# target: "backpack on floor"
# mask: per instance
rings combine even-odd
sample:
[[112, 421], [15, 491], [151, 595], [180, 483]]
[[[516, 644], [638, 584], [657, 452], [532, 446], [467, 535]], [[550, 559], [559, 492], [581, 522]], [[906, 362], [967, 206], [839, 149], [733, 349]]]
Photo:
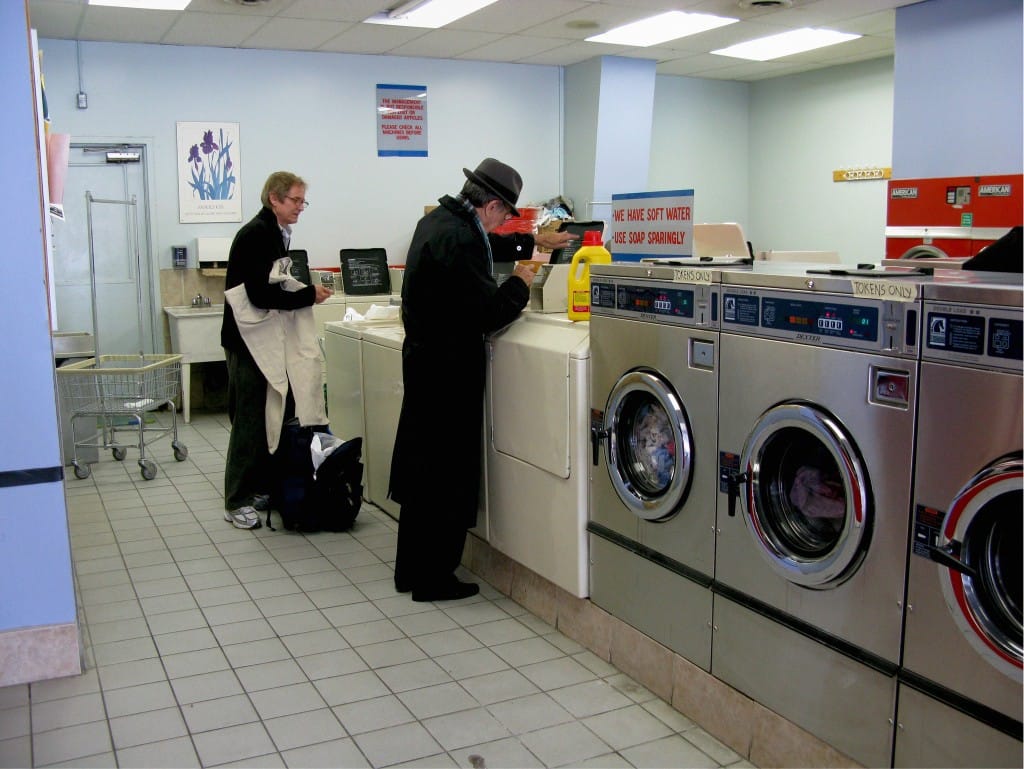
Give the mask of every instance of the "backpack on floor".
[[[296, 420], [290, 420], [283, 428], [278, 448], [274, 455], [277, 484], [271, 495], [271, 507], [281, 515], [283, 528], [304, 533], [323, 531], [345, 531], [352, 527], [361, 505], [362, 489], [361, 438], [351, 439], [336, 447], [323, 461], [314, 474], [311, 446], [315, 433], [329, 434], [326, 427], [300, 426]], [[272, 531], [271, 512], [267, 511], [267, 525]]]

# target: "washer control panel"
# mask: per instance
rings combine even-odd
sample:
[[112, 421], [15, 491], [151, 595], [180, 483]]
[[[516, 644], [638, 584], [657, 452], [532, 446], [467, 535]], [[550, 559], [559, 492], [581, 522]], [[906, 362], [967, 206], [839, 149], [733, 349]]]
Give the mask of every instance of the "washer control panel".
[[903, 355], [916, 356], [918, 347], [919, 303], [872, 300], [843, 295], [828, 295], [727, 286], [723, 288], [722, 307], [722, 330], [770, 337], [824, 347], [839, 347], [869, 351], [896, 352]]
[[591, 314], [627, 318], [672, 324], [703, 327], [718, 326], [717, 304], [720, 286], [716, 284], [692, 284], [670, 281], [599, 277], [591, 276]]
[[922, 359], [970, 364], [1017, 373], [1022, 373], [1022, 349], [1024, 345], [1024, 319], [1020, 310], [1003, 307], [987, 307], [978, 305], [931, 302], [924, 303], [924, 321]]

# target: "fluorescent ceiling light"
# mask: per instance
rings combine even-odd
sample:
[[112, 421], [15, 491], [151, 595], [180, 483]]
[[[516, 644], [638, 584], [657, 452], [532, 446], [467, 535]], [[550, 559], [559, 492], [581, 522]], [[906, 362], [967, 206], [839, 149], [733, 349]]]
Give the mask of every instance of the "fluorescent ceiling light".
[[192, 0], [88, 0], [88, 4], [99, 6], [107, 6], [129, 8], [147, 10], [165, 10], [180, 11], [185, 9]]
[[738, 19], [705, 14], [670, 11], [618, 27], [603, 33], [586, 38], [587, 42], [594, 42], [645, 47], [688, 36], [737, 22]]
[[369, 23], [426, 28], [439, 28], [491, 4], [497, 0], [413, 0], [397, 7], [393, 10], [377, 14], [364, 20]]
[[852, 34], [823, 29], [802, 28], [741, 43], [721, 49], [710, 51], [714, 54], [758, 61], [764, 61], [833, 45], [861, 37], [859, 34]]

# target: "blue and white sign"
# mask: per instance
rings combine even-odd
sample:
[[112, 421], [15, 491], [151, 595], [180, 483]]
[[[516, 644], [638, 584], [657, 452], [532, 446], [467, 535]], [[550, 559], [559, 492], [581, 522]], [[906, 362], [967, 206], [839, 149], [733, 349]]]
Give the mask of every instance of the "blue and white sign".
[[615, 259], [634, 260], [652, 257], [691, 257], [693, 253], [693, 210], [694, 190], [681, 190], [612, 194], [611, 251]]
[[428, 156], [427, 131], [427, 86], [412, 85], [376, 84], [377, 114], [378, 156], [423, 157]]

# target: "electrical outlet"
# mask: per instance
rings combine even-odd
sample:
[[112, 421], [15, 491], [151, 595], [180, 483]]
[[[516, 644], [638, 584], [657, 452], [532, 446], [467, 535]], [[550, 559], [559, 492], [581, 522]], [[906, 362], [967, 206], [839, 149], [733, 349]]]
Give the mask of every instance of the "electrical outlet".
[[88, 98], [86, 92], [79, 92], [77, 95], [77, 107], [80, 109], [88, 109]]

